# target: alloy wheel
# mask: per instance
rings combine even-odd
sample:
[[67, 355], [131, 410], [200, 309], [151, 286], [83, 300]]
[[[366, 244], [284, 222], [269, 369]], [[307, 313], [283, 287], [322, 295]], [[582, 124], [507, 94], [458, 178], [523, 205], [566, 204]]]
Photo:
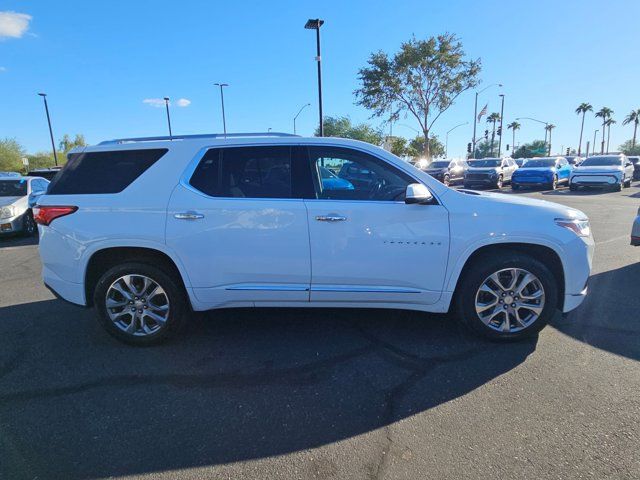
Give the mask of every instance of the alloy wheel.
[[107, 291], [105, 305], [108, 316], [116, 327], [127, 334], [135, 336], [144, 336], [151, 335], [162, 329], [169, 318], [170, 306], [168, 295], [158, 283], [149, 277], [142, 275], [131, 274], [122, 276], [113, 282]]
[[545, 293], [541, 281], [533, 274], [526, 270], [518, 268], [510, 268], [497, 271], [486, 278], [478, 288], [475, 298], [475, 307], [477, 315], [484, 324], [493, 330], [503, 333], [516, 333], [530, 326], [540, 317], [545, 305]]

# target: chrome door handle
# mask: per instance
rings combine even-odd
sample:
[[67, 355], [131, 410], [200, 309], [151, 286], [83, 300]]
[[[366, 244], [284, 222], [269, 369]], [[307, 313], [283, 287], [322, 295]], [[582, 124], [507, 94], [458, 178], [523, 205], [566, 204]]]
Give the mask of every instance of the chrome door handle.
[[348, 219], [344, 216], [332, 214], [321, 216], [316, 216], [316, 220], [319, 221], [331, 222], [344, 221]]
[[180, 212], [182, 213], [178, 213], [174, 214], [174, 218], [178, 219], [191, 220], [201, 219], [205, 217], [203, 216], [205, 215], [194, 212]]

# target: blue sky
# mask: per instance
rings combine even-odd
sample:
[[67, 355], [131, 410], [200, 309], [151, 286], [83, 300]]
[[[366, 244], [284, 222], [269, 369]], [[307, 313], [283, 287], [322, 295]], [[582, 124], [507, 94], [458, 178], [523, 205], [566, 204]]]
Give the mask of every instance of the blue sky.
[[[326, 23], [322, 28], [324, 105], [325, 115], [348, 115], [356, 122], [368, 120], [370, 113], [354, 104], [353, 90], [358, 87], [357, 72], [374, 50], [393, 52], [414, 33], [419, 39], [447, 31], [459, 35], [469, 56], [482, 58], [481, 88], [495, 82], [504, 83], [506, 123], [521, 115], [555, 123], [554, 152], [562, 145], [577, 147], [580, 121], [573, 111], [581, 101], [612, 108], [618, 124], [612, 128], [612, 147], [631, 137], [631, 126], [622, 127], [622, 118], [633, 108], [640, 108], [638, 47], [640, 2], [632, 0], [447, 1], [281, 1], [267, 2], [165, 1], [20, 1], [3, 1], [0, 10], [30, 15], [26, 31], [11, 23], [10, 36], [0, 40], [0, 137], [15, 137], [32, 152], [49, 149], [48, 133], [39, 91], [48, 92], [55, 137], [83, 132], [91, 144], [112, 137], [166, 134], [164, 110], [142, 102], [146, 99], [166, 97], [191, 101], [187, 107], [172, 106], [173, 133], [202, 133], [222, 130], [219, 93], [213, 82], [230, 83], [225, 93], [228, 131], [292, 131], [292, 117], [305, 102], [313, 104], [298, 117], [298, 133], [311, 135], [317, 123], [317, 100], [314, 32], [302, 28], [307, 18], [322, 17]], [[436, 123], [433, 130], [444, 141], [446, 130], [473, 117], [473, 91], [468, 91]], [[449, 134], [449, 150], [452, 155], [463, 155], [472, 134], [471, 122]], [[542, 125], [524, 121], [516, 143], [543, 137]], [[478, 108], [489, 102], [489, 111], [499, 111], [499, 88], [491, 88], [481, 95]], [[394, 127], [394, 134], [414, 137], [415, 121], [407, 116]], [[598, 120], [587, 116], [584, 135], [591, 139]], [[511, 143], [510, 134], [502, 143]]]

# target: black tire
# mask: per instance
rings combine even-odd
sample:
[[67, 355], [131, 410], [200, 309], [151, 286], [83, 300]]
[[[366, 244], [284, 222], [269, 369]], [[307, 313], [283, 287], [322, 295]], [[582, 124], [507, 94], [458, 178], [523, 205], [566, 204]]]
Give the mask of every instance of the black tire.
[[[551, 319], [557, 311], [558, 301], [558, 287], [556, 279], [546, 265], [531, 256], [515, 251], [507, 250], [499, 254], [493, 254], [479, 258], [466, 268], [456, 291], [456, 310], [463, 323], [473, 331], [493, 340], [504, 341], [510, 341], [528, 337], [537, 334]], [[476, 295], [480, 287], [487, 278], [494, 273], [507, 268], [518, 268], [526, 270], [536, 276], [540, 281], [544, 290], [545, 302], [542, 310], [538, 318], [525, 328], [515, 332], [504, 332], [495, 330], [484, 323], [477, 314], [475, 307]]]
[[33, 217], [31, 210], [29, 210], [23, 215], [22, 222], [22, 234], [27, 237], [31, 237], [37, 234], [38, 231], [37, 226]]
[[513, 184], [512, 182], [512, 190], [516, 191], [520, 189], [520, 186], [517, 184]]
[[619, 192], [622, 190], [623, 186], [623, 182], [619, 183], [614, 186], [614, 191]]
[[631, 186], [632, 181], [630, 177], [629, 179], [627, 179], [624, 183], [624, 188], [630, 188]]
[[500, 174], [496, 182], [496, 188], [501, 190], [504, 185], [503, 176], [501, 175]]
[[577, 185], [571, 184], [569, 186], [570, 191], [577, 191], [578, 189]]
[[450, 186], [450, 179], [449, 175], [445, 175], [442, 182], [446, 187]]
[[556, 175], [555, 174], [550, 184], [549, 185], [549, 189], [552, 190], [556, 190], [558, 185], [558, 180]]
[[[186, 293], [180, 281], [160, 268], [149, 264], [134, 262], [128, 262], [111, 268], [104, 273], [97, 282], [94, 292], [93, 298], [98, 320], [108, 333], [117, 339], [128, 344], [138, 346], [148, 346], [158, 344], [172, 335], [180, 331], [185, 321], [188, 308]], [[116, 326], [109, 316], [106, 305], [106, 298], [109, 287], [119, 278], [128, 274], [135, 275], [143, 275], [151, 279], [161, 286], [168, 298], [169, 306], [167, 321], [156, 332], [142, 336], [135, 336], [125, 332]]]

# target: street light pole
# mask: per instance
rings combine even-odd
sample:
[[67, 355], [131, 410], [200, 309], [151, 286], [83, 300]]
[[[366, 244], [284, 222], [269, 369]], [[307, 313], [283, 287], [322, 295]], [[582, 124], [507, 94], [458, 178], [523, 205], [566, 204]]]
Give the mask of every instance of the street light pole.
[[167, 117], [169, 134], [170, 140], [172, 140], [172, 131], [170, 118], [169, 105], [169, 97], [164, 97], [166, 112]]
[[296, 134], [296, 120], [297, 118], [300, 114], [306, 107], [310, 106], [310, 103], [308, 103], [302, 106], [294, 117], [293, 120], [293, 133]]
[[44, 101], [44, 103], [46, 114], [52, 147], [55, 165], [58, 166], [57, 156], [52, 128], [50, 117], [47, 100], [47, 93], [38, 93], [38, 95], [42, 97]]
[[501, 83], [495, 84], [496, 83], [489, 85], [482, 90], [475, 92], [474, 113], [473, 123], [474, 127], [473, 129], [472, 148], [472, 154], [475, 158], [476, 146], [476, 127], [478, 122], [477, 117], [478, 113], [477, 110], [477, 106], [478, 98], [479, 94], [491, 87], [494, 86], [502, 87], [503, 85]]
[[220, 90], [221, 100], [222, 111], [223, 123], [223, 128], [225, 139], [226, 137], [227, 132], [226, 125], [226, 120], [225, 111], [224, 100], [223, 87], [225, 87], [229, 86], [228, 84], [224, 83], [214, 83], [214, 85], [219, 86]]
[[446, 132], [445, 151], [445, 158], [448, 157], [448, 136], [450, 132], [461, 126], [466, 125], [469, 123], [467, 122], [463, 122], [465, 123], [461, 123], [451, 128], [451, 129]]
[[317, 64], [318, 87], [319, 107], [319, 136], [324, 137], [323, 118], [322, 86], [321, 63], [320, 31], [320, 27], [324, 24], [324, 20], [319, 19], [309, 19], [305, 25], [305, 29], [309, 29], [316, 30], [317, 50], [317, 54], [316, 58]]
[[501, 147], [502, 141], [503, 127], [504, 105], [504, 100], [505, 96], [504, 94], [500, 94], [501, 99], [501, 103], [500, 124], [499, 145], [498, 154], [498, 158], [502, 157], [501, 156]]
[[547, 128], [546, 128], [549, 124], [550, 123], [546, 122], [533, 118], [529, 117], [517, 117], [516, 120], [529, 120], [537, 122], [545, 125], [545, 139], [544, 141], [546, 147], [547, 141]]

